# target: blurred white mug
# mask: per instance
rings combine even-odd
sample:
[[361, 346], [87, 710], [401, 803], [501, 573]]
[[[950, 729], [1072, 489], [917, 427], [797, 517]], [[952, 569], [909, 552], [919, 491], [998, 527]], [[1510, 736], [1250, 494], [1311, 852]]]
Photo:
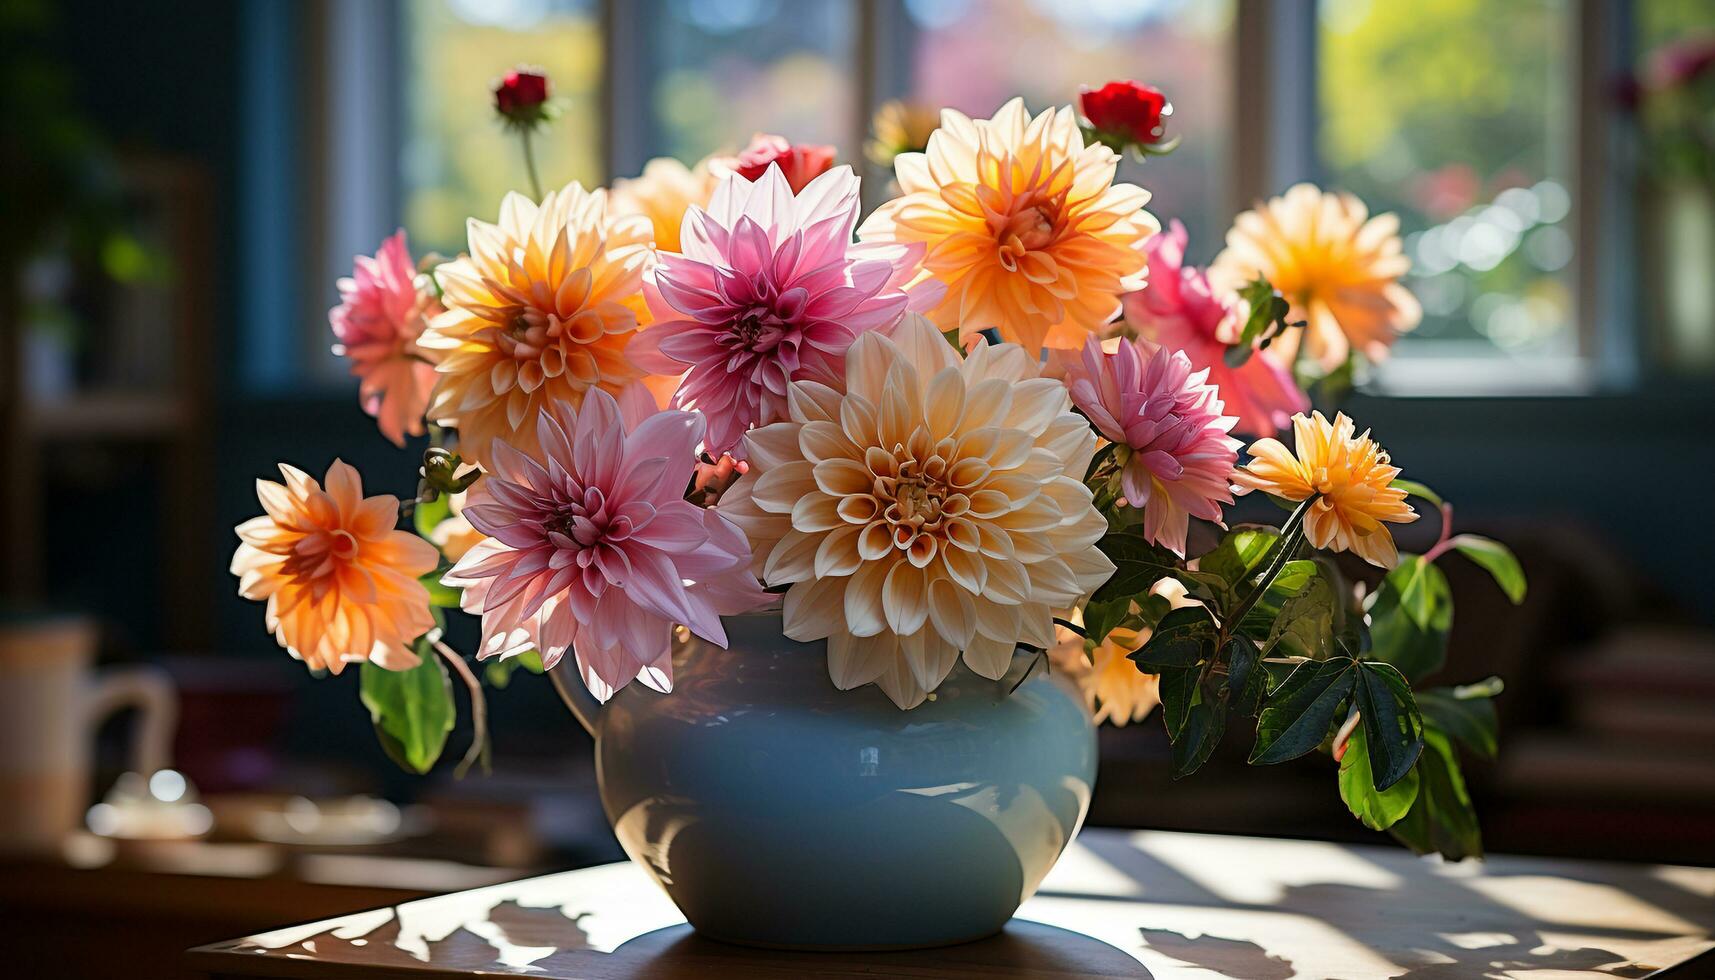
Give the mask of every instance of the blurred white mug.
[[165, 673], [150, 667], [122, 667], [93, 670], [97, 631], [91, 621], [75, 616], [13, 616], [0, 616], [0, 852], [15, 853], [57, 853], [68, 835], [79, 827], [92, 796], [91, 771], [94, 735], [104, 717], [125, 706], [139, 709], [131, 740], [129, 769], [148, 774], [167, 766], [177, 711], [176, 695]]

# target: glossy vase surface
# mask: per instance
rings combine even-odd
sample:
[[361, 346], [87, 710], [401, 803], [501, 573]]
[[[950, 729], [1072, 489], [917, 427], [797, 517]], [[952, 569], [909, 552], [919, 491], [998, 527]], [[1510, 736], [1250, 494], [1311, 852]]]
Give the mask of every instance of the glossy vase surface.
[[960, 665], [924, 705], [902, 712], [875, 686], [840, 692], [828, 678], [825, 643], [786, 640], [778, 613], [728, 617], [728, 650], [693, 639], [675, 660], [675, 688], [668, 696], [631, 684], [598, 710], [572, 675], [556, 682], [596, 739], [600, 790], [607, 814], [626, 852], [657, 879], [695, 928], [714, 939], [781, 947], [902, 948], [943, 945], [976, 939], [998, 931], [1039, 883], [1082, 824], [1096, 773], [1095, 731], [1076, 691], [1021, 652], [1000, 682], [979, 677]]

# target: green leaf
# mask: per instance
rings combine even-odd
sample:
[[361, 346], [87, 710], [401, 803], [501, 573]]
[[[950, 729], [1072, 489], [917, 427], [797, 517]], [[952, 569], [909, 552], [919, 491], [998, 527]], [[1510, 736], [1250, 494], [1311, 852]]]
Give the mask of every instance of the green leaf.
[[1199, 667], [1163, 671], [1159, 676], [1158, 691], [1162, 703], [1164, 720], [1170, 740], [1177, 741], [1186, 724], [1190, 709], [1198, 693]]
[[1186, 719], [1177, 736], [1172, 739], [1172, 751], [1174, 763], [1174, 778], [1181, 778], [1194, 772], [1206, 762], [1224, 733], [1226, 705], [1218, 699], [1206, 696], [1206, 692], [1198, 688], [1193, 702], [1188, 708]]
[[1199, 571], [1216, 575], [1230, 587], [1248, 581], [1257, 571], [1270, 550], [1279, 539], [1279, 531], [1273, 527], [1240, 525], [1230, 530], [1213, 549], [1198, 559]]
[[1321, 572], [1315, 560], [1298, 559], [1285, 563], [1262, 596], [1246, 614], [1240, 624], [1239, 631], [1261, 642], [1266, 642], [1286, 603]]
[[1128, 656], [1143, 672], [1155, 674], [1197, 666], [1203, 661], [1214, 655], [1217, 631], [1208, 611], [1200, 606], [1191, 606], [1171, 611], [1162, 618], [1147, 642]]
[[1358, 663], [1358, 677], [1354, 690], [1354, 703], [1362, 714], [1376, 790], [1384, 791], [1405, 777], [1417, 760], [1423, 746], [1423, 722], [1408, 682], [1396, 668], [1388, 664], [1370, 661]]
[[1290, 309], [1289, 303], [1270, 283], [1259, 277], [1241, 288], [1240, 295], [1249, 305], [1248, 316], [1235, 345], [1226, 352], [1225, 357], [1228, 367], [1241, 367], [1253, 354], [1257, 341], [1271, 339], [1269, 329], [1277, 323], [1283, 331], [1286, 326], [1285, 319]]
[[1317, 576], [1312, 578], [1282, 604], [1265, 640], [1264, 652], [1272, 651], [1277, 645], [1294, 655], [1323, 659], [1331, 653], [1335, 598], [1326, 580]]
[[1256, 713], [1266, 693], [1267, 680], [1265, 672], [1260, 669], [1261, 652], [1251, 639], [1242, 635], [1233, 637], [1228, 644], [1226, 653], [1228, 661], [1227, 688], [1231, 708], [1249, 717]]
[[1420, 780], [1418, 795], [1407, 814], [1388, 829], [1393, 836], [1419, 854], [1435, 852], [1454, 861], [1482, 855], [1481, 835], [1474, 809], [1464, 783], [1455, 751], [1447, 735], [1431, 726], [1424, 732], [1424, 749], [1417, 767]]
[[545, 670], [537, 650], [531, 649], [510, 657], [492, 659], [488, 661], [484, 669], [484, 678], [490, 686], [496, 689], [503, 689], [507, 687], [515, 670], [521, 668], [537, 675], [543, 674]]
[[1389, 486], [1393, 488], [1403, 490], [1410, 496], [1418, 497], [1430, 503], [1438, 508], [1445, 506], [1442, 498], [1434, 491], [1426, 485], [1415, 481], [1400, 479], [1396, 479]]
[[1468, 697], [1460, 697], [1461, 688], [1438, 688], [1417, 693], [1416, 699], [1426, 726], [1431, 726], [1448, 734], [1482, 757], [1493, 759], [1498, 751], [1498, 722], [1491, 696], [1486, 693]]
[[[1452, 625], [1453, 609], [1450, 595], [1445, 592], [1445, 580], [1436, 569], [1432, 576], [1441, 578], [1442, 600], [1437, 600], [1428, 617], [1428, 626], [1422, 628], [1402, 604], [1404, 581], [1416, 573], [1417, 559], [1412, 559], [1393, 570], [1373, 595], [1369, 611], [1371, 647], [1369, 653], [1371, 658], [1392, 664], [1409, 678], [1418, 679], [1432, 674], [1444, 664], [1448, 632]], [[1437, 592], [1432, 584], [1418, 587], [1419, 594], [1425, 598]]]
[[440, 755], [454, 723], [455, 709], [450, 679], [440, 658], [425, 640], [419, 640], [416, 649], [421, 662], [416, 667], [391, 672], [369, 661], [362, 663], [360, 674], [360, 698], [370, 714], [380, 742], [390, 758], [406, 770], [420, 774], [428, 772]]
[[446, 496], [443, 494], [430, 501], [419, 500], [412, 507], [412, 519], [417, 534], [426, 540], [430, 539], [432, 533], [437, 526], [451, 515], [450, 507]]
[[450, 569], [451, 565], [443, 562], [437, 569], [420, 577], [419, 581], [428, 592], [431, 606], [441, 608], [459, 608], [462, 594], [461, 590], [442, 584], [441, 579]]
[[1511, 551], [1501, 543], [1485, 537], [1468, 534], [1460, 534], [1452, 538], [1449, 544], [1461, 554], [1488, 571], [1511, 602], [1516, 605], [1522, 603], [1527, 591], [1527, 582], [1521, 565]]
[[1449, 627], [1452, 607], [1451, 591], [1444, 574], [1431, 562], [1420, 556], [1413, 556], [1405, 559], [1387, 575], [1384, 585], [1397, 589], [1401, 607], [1420, 630], [1445, 629]]
[[1256, 739], [1249, 761], [1253, 764], [1273, 764], [1288, 761], [1313, 751], [1326, 736], [1338, 709], [1352, 691], [1357, 678], [1356, 661], [1348, 659], [1303, 662], [1270, 694], [1259, 719]]
[[1135, 599], [1147, 593], [1156, 582], [1181, 570], [1177, 556], [1165, 549], [1149, 544], [1138, 533], [1129, 531], [1111, 531], [1098, 541], [1098, 547], [1116, 566], [1115, 573], [1093, 594], [1092, 601], [1107, 602], [1122, 598]]
[[1415, 768], [1384, 791], [1375, 788], [1365, 731], [1360, 726], [1351, 733], [1339, 766], [1338, 781], [1341, 796], [1350, 811], [1367, 827], [1374, 830], [1385, 830], [1405, 816], [1418, 796], [1420, 779]]

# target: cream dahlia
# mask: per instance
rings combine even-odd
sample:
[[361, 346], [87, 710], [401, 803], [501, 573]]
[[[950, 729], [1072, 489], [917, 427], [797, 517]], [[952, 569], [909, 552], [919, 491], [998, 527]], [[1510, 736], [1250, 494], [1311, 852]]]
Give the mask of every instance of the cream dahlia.
[[788, 383], [805, 378], [839, 385], [845, 351], [862, 331], [891, 326], [912, 306], [923, 308], [940, 297], [939, 283], [922, 283], [909, 293], [903, 288], [917, 273], [923, 245], [851, 244], [859, 209], [859, 179], [845, 165], [821, 175], [795, 195], [778, 166], [771, 166], [755, 183], [736, 173], [723, 178], [707, 210], [693, 206], [685, 218], [682, 255], [665, 254], [645, 278], [645, 295], [657, 324], [633, 338], [627, 353], [640, 368], [662, 375], [684, 375], [671, 404], [701, 412], [709, 419], [708, 452], [743, 454], [738, 442], [746, 429], [786, 417]]
[[1013, 99], [990, 120], [972, 120], [955, 110], [945, 110], [925, 153], [902, 153], [894, 161], [901, 196], [881, 206], [859, 229], [863, 241], [927, 242], [926, 271], [947, 285], [946, 297], [928, 314], [938, 327], [970, 336], [990, 327], [1035, 355], [1045, 346], [1078, 347], [1089, 333], [1100, 331], [1120, 312], [1120, 295], [1140, 288], [1147, 278], [1143, 244], [1160, 226], [1143, 207], [1150, 195], [1135, 185], [1113, 183], [1119, 156], [1103, 144], [1084, 145], [1075, 112], [1069, 106], [1028, 117], [1022, 99]]
[[670, 643], [674, 623], [722, 647], [727, 641], [719, 616], [747, 611], [765, 598], [749, 571], [751, 552], [742, 534], [722, 515], [682, 499], [703, 433], [702, 416], [680, 411], [656, 412], [652, 397], [637, 384], [624, 391], [625, 406], [598, 388], [578, 408], [559, 400], [534, 419], [541, 460], [519, 452], [504, 440], [494, 443], [490, 472], [474, 486], [462, 516], [489, 538], [473, 546], [443, 579], [445, 585], [463, 589], [461, 608], [482, 618], [481, 658], [512, 656], [534, 647], [549, 668], [571, 650], [587, 688], [602, 701], [635, 678], [663, 693], [672, 687]]
[[538, 453], [536, 420], [554, 401], [580, 405], [587, 392], [600, 387], [613, 392], [642, 375], [624, 356], [624, 346], [640, 327], [642, 275], [651, 258], [649, 221], [639, 216], [609, 217], [605, 191], [587, 192], [575, 182], [535, 203], [513, 192], [502, 203], [499, 224], [469, 221], [469, 254], [438, 268], [447, 312], [433, 319], [419, 344], [438, 353], [439, 380], [430, 398], [429, 418], [458, 429], [461, 456], [485, 465], [494, 440], [504, 438], [521, 451]]
[[750, 471], [721, 498], [719, 508], [747, 533], [766, 584], [789, 586], [784, 599], [785, 633], [798, 641], [827, 638], [830, 676], [842, 690], [874, 682], [901, 708], [914, 707], [939, 685], [960, 658], [982, 677], [1000, 678], [1020, 642], [1048, 648], [1054, 643], [1053, 610], [1069, 608], [1098, 587], [1114, 567], [1094, 545], [1108, 527], [1080, 480], [1092, 457], [1096, 439], [1058, 381], [1038, 376], [1037, 362], [1016, 345], [976, 343], [964, 361], [923, 316], [909, 313], [889, 335], [871, 330], [858, 338], [847, 355], [844, 392], [814, 380], [790, 384], [788, 418], [746, 434]]
[[346, 663], [370, 660], [389, 670], [406, 669], [420, 662], [412, 648], [414, 640], [434, 627], [427, 591], [418, 579], [436, 568], [440, 556], [434, 546], [407, 531], [396, 530], [399, 502], [391, 495], [363, 496], [360, 476], [354, 468], [336, 459], [326, 473], [325, 486], [295, 467], [280, 463], [284, 484], [257, 480], [258, 497], [266, 513], [236, 527], [241, 542], [232, 559], [231, 572], [240, 577], [239, 594], [246, 599], [266, 600], [266, 624], [286, 651], [312, 668], [339, 674]]
[[675, 252], [680, 250], [681, 226], [688, 208], [707, 205], [718, 183], [718, 177], [711, 172], [707, 159], [689, 168], [676, 159], [662, 157], [650, 160], [638, 177], [615, 180], [610, 197], [611, 210], [617, 215], [640, 215], [651, 220], [655, 247], [660, 251]]
[[1414, 328], [1421, 318], [1421, 308], [1414, 296], [1398, 281], [1411, 267], [1398, 235], [1399, 219], [1391, 213], [1370, 217], [1365, 205], [1354, 195], [1323, 192], [1312, 184], [1302, 183], [1252, 210], [1240, 214], [1227, 234], [1226, 246], [1210, 269], [1217, 286], [1235, 290], [1260, 275], [1292, 303], [1291, 319], [1307, 321], [1302, 340], [1291, 330], [1273, 345], [1289, 363], [1300, 341], [1310, 357], [1328, 371], [1344, 362], [1353, 347], [1372, 361], [1382, 360], [1399, 335]]

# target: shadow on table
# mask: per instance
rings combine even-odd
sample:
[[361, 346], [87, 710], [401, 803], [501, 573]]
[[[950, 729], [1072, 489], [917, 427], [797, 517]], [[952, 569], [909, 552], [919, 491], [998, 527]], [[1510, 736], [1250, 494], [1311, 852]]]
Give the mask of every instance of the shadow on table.
[[[607, 963], [605, 976], [644, 976], [674, 980], [678, 978], [776, 978], [916, 975], [936, 967], [972, 976], [1025, 975], [1044, 978], [1148, 978], [1152, 976], [1134, 957], [1089, 936], [1038, 923], [1014, 920], [999, 935], [952, 947], [904, 952], [833, 952], [781, 950], [770, 953], [767, 967], [759, 967], [754, 951], [702, 937], [685, 924], [641, 935], [616, 949]], [[624, 973], [626, 967], [636, 967], [637, 974]]]

